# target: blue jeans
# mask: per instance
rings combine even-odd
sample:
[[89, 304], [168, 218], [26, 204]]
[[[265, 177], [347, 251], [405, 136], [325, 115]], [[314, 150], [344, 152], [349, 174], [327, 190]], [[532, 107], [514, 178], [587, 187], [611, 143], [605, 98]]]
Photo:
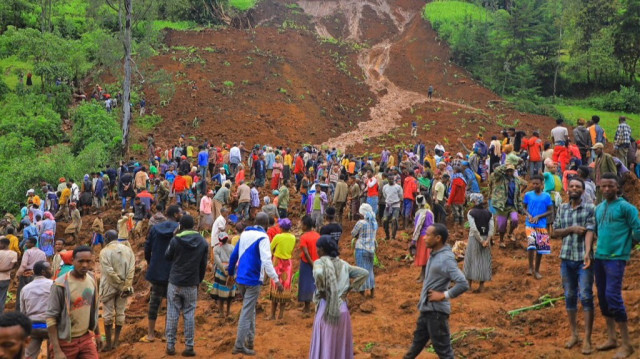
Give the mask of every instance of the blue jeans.
[[[122, 209], [125, 210], [126, 208], [127, 198], [129, 197], [124, 196], [120, 199], [122, 199]], [[134, 198], [132, 196], [130, 199], [130, 206], [133, 207]]]
[[372, 197], [367, 197], [367, 202], [372, 208], [375, 215], [377, 216], [378, 210], [378, 196], [370, 196]]
[[627, 315], [621, 292], [624, 273], [626, 265], [626, 261], [620, 260], [607, 260], [595, 259], [594, 264], [595, 279], [599, 304], [603, 316], [612, 318], [617, 322], [627, 322]]
[[534, 174], [538, 174], [541, 172], [542, 166], [542, 162], [537, 162], [529, 161], [528, 172], [529, 172], [529, 176], [533, 176]]
[[576, 311], [578, 298], [580, 299], [584, 311], [593, 311], [594, 306], [593, 301], [593, 284], [594, 280], [593, 267], [583, 269], [584, 261], [575, 261], [563, 259], [561, 263], [561, 273], [565, 296], [566, 311]]

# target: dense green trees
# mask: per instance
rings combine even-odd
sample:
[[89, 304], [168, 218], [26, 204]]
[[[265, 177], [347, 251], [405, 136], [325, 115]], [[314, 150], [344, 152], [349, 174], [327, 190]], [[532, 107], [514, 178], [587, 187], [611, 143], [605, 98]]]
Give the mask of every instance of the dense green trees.
[[455, 61], [469, 69], [480, 80], [500, 94], [529, 98], [535, 95], [571, 95], [618, 89], [620, 84], [633, 85], [637, 84], [638, 64], [640, 57], [640, 0], [515, 0], [509, 1], [477, 0], [468, 2], [477, 6], [471, 10], [466, 6], [468, 14], [462, 17], [459, 12], [460, 2], [451, 1], [431, 2], [425, 8], [425, 16], [444, 39], [449, 42]]

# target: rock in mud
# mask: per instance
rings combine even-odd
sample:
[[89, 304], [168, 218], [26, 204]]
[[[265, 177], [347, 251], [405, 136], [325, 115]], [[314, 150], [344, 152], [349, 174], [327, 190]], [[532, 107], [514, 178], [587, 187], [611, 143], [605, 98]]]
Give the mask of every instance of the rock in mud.
[[382, 347], [377, 346], [372, 349], [372, 350], [370, 354], [370, 358], [375, 359], [380, 359], [387, 358], [389, 357], [389, 353], [387, 349]]
[[360, 311], [367, 314], [371, 313], [375, 311], [375, 306], [369, 302], [365, 302], [359, 306]]

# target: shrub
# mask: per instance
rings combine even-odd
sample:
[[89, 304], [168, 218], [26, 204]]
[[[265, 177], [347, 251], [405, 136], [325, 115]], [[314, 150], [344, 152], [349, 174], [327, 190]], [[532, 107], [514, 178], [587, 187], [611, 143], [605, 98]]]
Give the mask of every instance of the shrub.
[[60, 142], [63, 132], [60, 130], [62, 122], [60, 116], [52, 107], [45, 95], [39, 95], [29, 92], [19, 96], [12, 93], [6, 95], [0, 106], [3, 109], [0, 112], [0, 136], [12, 133], [19, 135], [21, 137], [28, 137], [34, 140], [38, 148], [46, 147]]
[[608, 111], [616, 111], [636, 113], [640, 111], [640, 94], [635, 87], [631, 86], [630, 87], [620, 86], [620, 91], [611, 91], [611, 92], [602, 96], [594, 97], [587, 100], [587, 104], [597, 109]]
[[121, 139], [120, 128], [115, 116], [108, 113], [104, 107], [99, 102], [91, 101], [82, 104], [76, 108], [72, 116], [72, 120], [74, 124], [72, 138], [72, 148], [74, 153], [79, 153], [86, 147], [94, 143], [101, 143], [105, 152], [110, 156], [118, 150]]

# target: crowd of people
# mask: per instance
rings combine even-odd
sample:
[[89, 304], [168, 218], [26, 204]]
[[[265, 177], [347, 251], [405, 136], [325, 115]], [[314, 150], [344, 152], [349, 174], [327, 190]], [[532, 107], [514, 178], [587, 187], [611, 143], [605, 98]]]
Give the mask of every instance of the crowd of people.
[[[571, 331], [567, 349], [582, 341], [582, 354], [592, 353], [591, 335], [594, 316], [593, 285], [595, 281], [600, 309], [607, 322], [608, 341], [596, 349], [603, 350], [617, 348], [616, 324], [623, 340], [617, 356], [627, 357], [633, 354], [621, 292], [624, 271], [634, 241], [640, 240], [639, 211], [625, 200], [622, 184], [640, 175], [639, 152], [625, 118], [621, 117], [614, 138], [614, 157], [605, 151], [608, 139], [596, 115], [587, 123], [580, 118], [571, 138], [561, 119], [545, 140], [537, 131], [530, 135], [511, 127], [486, 143], [481, 133], [472, 144], [459, 143], [464, 152], [450, 153], [440, 142], [431, 150], [420, 140], [413, 146], [392, 151], [384, 147], [379, 155], [364, 157], [311, 146], [296, 150], [266, 145], [245, 146], [244, 142], [216, 145], [207, 140], [196, 145], [181, 135], [175, 144], [161, 149], [150, 134], [148, 138], [148, 159], [127, 161], [84, 176], [80, 183], [60, 177], [58, 184], [41, 183], [39, 193], [30, 188], [19, 218], [7, 213], [0, 223], [0, 310], [4, 305], [13, 279], [16, 283], [16, 310], [0, 316], [0, 333], [12, 327], [18, 357], [36, 358], [46, 338], [54, 358], [98, 358], [98, 350], [109, 351], [119, 346], [128, 298], [132, 295], [136, 258], [133, 249], [144, 235], [145, 278], [151, 287], [148, 309], [148, 333], [139, 341], [149, 343], [157, 341], [156, 322], [163, 297], [168, 304], [164, 337], [168, 356], [176, 353], [178, 318], [184, 316], [184, 356], [194, 356], [195, 318], [199, 288], [208, 273], [213, 280], [207, 289], [221, 318], [230, 316], [233, 299], [242, 299], [233, 354], [255, 355], [256, 305], [264, 285], [271, 303], [268, 319], [281, 321], [294, 298], [308, 314], [313, 301], [316, 309], [309, 358], [353, 358], [353, 342], [346, 296], [353, 291], [370, 298], [375, 298], [375, 271], [381, 223], [385, 241], [407, 247], [407, 256], [419, 270], [418, 280], [422, 285], [417, 328], [405, 358], [416, 358], [429, 340], [440, 358], [453, 358], [448, 323], [452, 301], [477, 282], [476, 292], [481, 292], [492, 278], [491, 251], [495, 239], [500, 249], [517, 246], [517, 229], [524, 216], [528, 275], [541, 280], [541, 258], [552, 253], [552, 238], [560, 238], [561, 273]], [[584, 341], [580, 339], [576, 323], [578, 297], [583, 305], [586, 325]], [[117, 224], [105, 231], [105, 210], [116, 207], [122, 212]], [[340, 258], [342, 248], [354, 248], [354, 265]], [[449, 229], [468, 231], [467, 241], [449, 236]], [[99, 245], [100, 286], [92, 269]], [[98, 323], [100, 302], [106, 339], [103, 344]], [[397, 239], [398, 229], [408, 232], [410, 239], [406, 244]], [[93, 218], [90, 236], [83, 229], [83, 218]], [[343, 243], [343, 226], [350, 228], [351, 243]], [[58, 222], [67, 222], [63, 233], [57, 233]]]

